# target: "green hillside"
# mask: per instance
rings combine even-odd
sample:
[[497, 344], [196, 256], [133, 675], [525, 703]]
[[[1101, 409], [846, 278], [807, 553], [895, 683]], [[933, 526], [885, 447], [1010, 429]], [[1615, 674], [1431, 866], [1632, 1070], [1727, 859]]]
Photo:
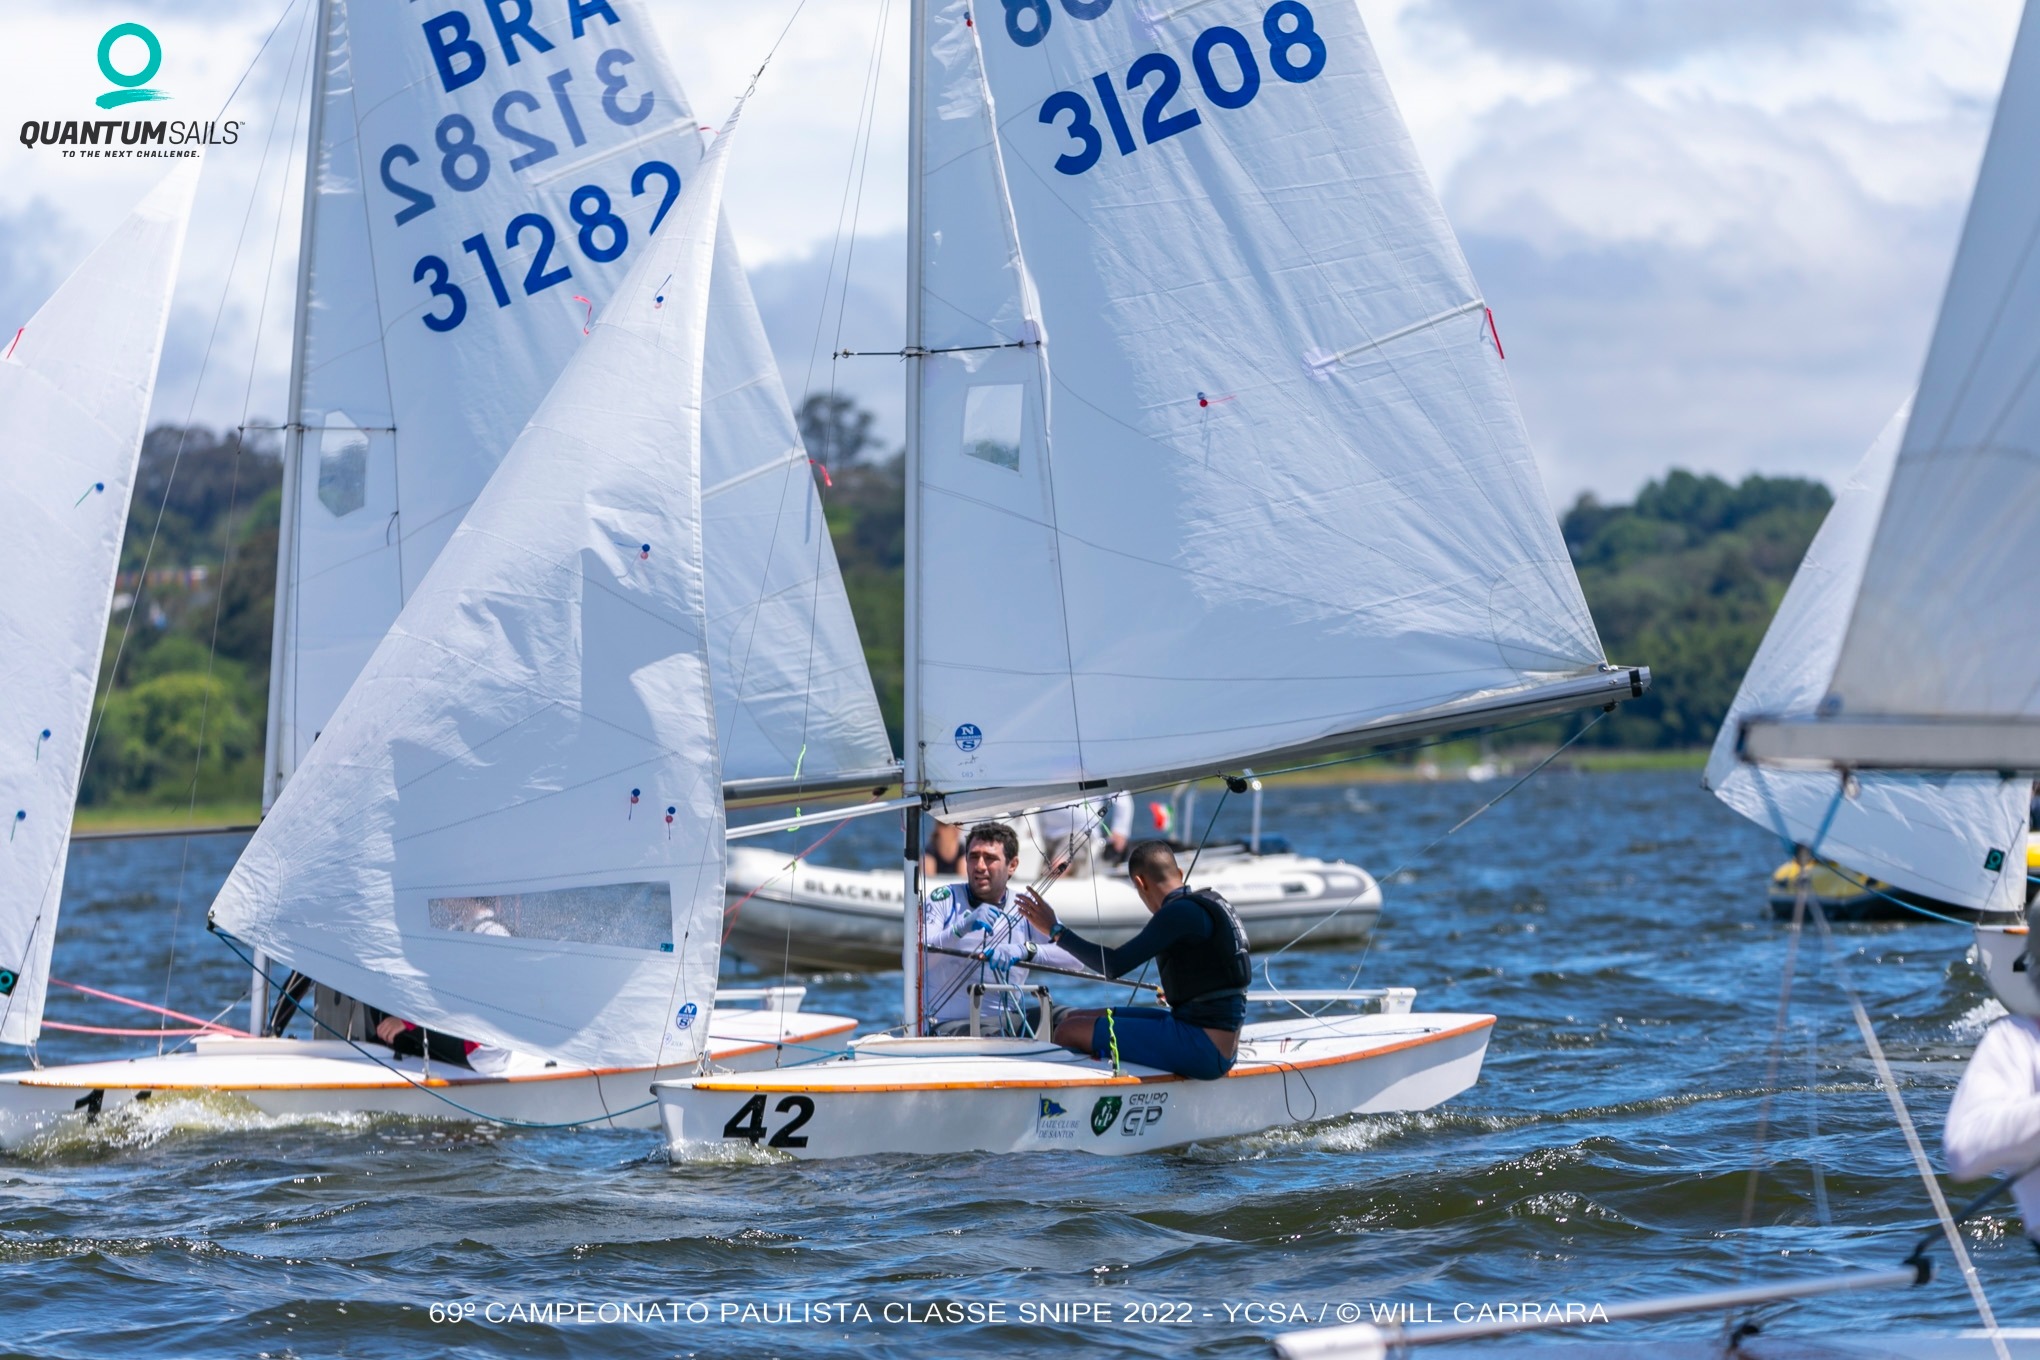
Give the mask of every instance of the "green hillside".
[[1676, 470], [1644, 487], [1631, 506], [1604, 506], [1585, 495], [1562, 517], [1563, 534], [1611, 661], [1652, 666], [1655, 685], [1643, 699], [1625, 704], [1587, 738], [1600, 745], [1658, 749], [1709, 745], [1790, 580], [1832, 501], [1826, 487], [1812, 480], [1751, 476], [1734, 486], [1717, 477]]
[[274, 444], [196, 429], [156, 428], [146, 437], [121, 560], [121, 575], [101, 666], [102, 704], [79, 798], [84, 807], [182, 807], [195, 796], [200, 804], [253, 804], [259, 802], [282, 468]]

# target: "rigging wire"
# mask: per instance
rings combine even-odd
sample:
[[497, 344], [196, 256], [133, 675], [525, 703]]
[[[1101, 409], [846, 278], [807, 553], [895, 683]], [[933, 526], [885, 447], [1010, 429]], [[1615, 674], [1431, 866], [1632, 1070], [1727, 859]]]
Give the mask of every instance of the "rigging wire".
[[[1535, 777], [1608, 715], [1605, 708], [1537, 763], [1519, 779], [1478, 807], [1412, 854], [1406, 856], [1388, 875], [1376, 882], [1392, 882], [1449, 838], [1505, 800]], [[1279, 995], [1284, 991], [1274, 980], [1270, 968], [1272, 961], [1294, 947], [1357, 901], [1363, 893], [1355, 893], [1337, 908], [1322, 917], [1262, 960], [1262, 977], [1269, 989]], [[1343, 990], [1352, 990], [1357, 984], [1378, 932], [1370, 931]], [[1299, 1014], [1318, 1019], [1336, 1002], [1326, 1002], [1315, 1012], [1285, 999]]]
[[[187, 803], [187, 823], [194, 822], [203, 762], [220, 628], [235, 558], [234, 522], [238, 504], [238, 486], [252, 406], [262, 325], [267, 315], [284, 228], [285, 212], [278, 211], [264, 272], [261, 296], [255, 311], [255, 338], [250, 353], [240, 413], [234, 436], [234, 452], [227, 507], [223, 520], [221, 569], [215, 589], [191, 783]], [[292, 176], [289, 150], [298, 146], [299, 132], [310, 103], [311, 68], [306, 62], [300, 80], [290, 136], [285, 146], [279, 201], [287, 201]], [[165, 999], [167, 1004], [174, 967], [176, 923], [181, 920], [191, 839], [182, 840], [177, 897], [173, 914], [171, 960], [166, 966]], [[270, 143], [266, 141], [256, 183], [259, 191], [261, 168], [266, 168]], [[279, 94], [279, 108], [288, 99], [288, 73]], [[311, 61], [317, 61], [317, 34], [311, 44]], [[306, 18], [316, 13], [318, 7], [307, 5]]]
[[[614, 1123], [615, 1119], [656, 1106], [660, 1102], [655, 1098], [598, 1116], [568, 1121], [528, 1121], [482, 1112], [452, 1098], [416, 1074], [405, 1071], [365, 1048], [349, 1035], [340, 1032], [310, 1011], [303, 1011], [314, 1025], [346, 1043], [359, 1055], [404, 1080], [407, 1085], [466, 1115], [486, 1123], [522, 1130], [556, 1130]], [[253, 970], [256, 962], [225, 932], [214, 931], [215, 936], [232, 952]], [[783, 1047], [812, 1048], [821, 1052], [816, 1062], [839, 1055], [848, 1050], [822, 1049], [816, 1045], [782, 1042]], [[599, 1099], [607, 1100], [602, 1094], [598, 1076], [595, 1088]]]
[[[819, 626], [823, 570], [823, 555], [830, 540], [826, 510], [825, 490], [834, 484], [827, 474], [828, 450], [823, 450], [824, 491], [815, 489], [811, 468], [813, 461], [805, 448], [802, 434], [796, 427], [796, 439], [801, 441], [802, 462], [789, 461], [785, 486], [789, 492], [795, 484], [794, 473], [797, 467], [800, 473], [799, 485], [814, 501], [802, 497], [803, 506], [819, 504], [821, 508], [820, 523], [815, 534], [815, 554], [810, 576], [811, 587], [807, 622], [808, 640], [802, 698], [799, 754], [794, 764], [794, 776], [797, 781], [807, 756], [814, 683], [814, 664]], [[768, 583], [760, 581], [761, 595], [751, 606], [750, 625], [745, 639], [743, 660], [737, 667], [736, 706], [740, 708], [745, 695], [761, 617], [767, 601], [765, 591]], [[875, 65], [880, 57], [886, 10], [890, 8], [890, 0], [885, 0], [873, 41], [873, 55], [868, 61], [863, 107], [875, 108], [878, 73]], [[768, 570], [776, 555], [777, 546], [787, 513], [787, 494], [783, 492], [776, 507], [765, 554]], [[787, 22], [752, 82], [752, 90], [805, 7], [806, 0], [802, 0]], [[789, 917], [782, 959], [782, 981], [789, 975], [791, 921]], [[861, 110], [859, 121], [868, 156], [869, 120]], [[818, 315], [816, 343], [825, 317], [828, 280], [825, 276], [823, 308]], [[735, 730], [737, 713], [732, 709], [729, 732], [724, 734], [725, 745]], [[842, 211], [839, 207], [837, 241], [840, 246], [842, 230]], [[813, 354], [811, 347], [808, 381], [812, 382]], [[856, 142], [853, 138], [851, 161], [856, 159]], [[832, 252], [830, 271], [834, 269], [834, 256]], [[845, 199], [849, 192], [846, 178]]]
[[[2001, 1332], [1957, 1223], [1949, 1207], [1904, 1100], [1898, 1080], [1886, 1056], [1861, 997], [1849, 979], [1846, 960], [1838, 954], [1834, 974], [1849, 1003], [1856, 1024], [1928, 1196], [1938, 1218], [1943, 1233], [1999, 1360], [2010, 1360]], [[1816, 899], [1807, 903], [1824, 945], [1832, 949], [1833, 943], [1829, 922]]]
[[[1740, 1226], [1740, 1272], [1747, 1276], [1754, 1243], [1751, 1231], [1755, 1216], [1773, 1100], [1775, 1096], [1804, 922], [1810, 899], [1807, 877], [1802, 875], [1796, 897], [1785, 961], [1782, 969], [1779, 992], [1758, 1109], [1757, 1127], [1751, 1152], [1751, 1160], [1742, 1203]], [[1724, 1334], [1735, 1335], [1738, 1325], [1733, 1313], [1723, 1318]]]
[[[1856, 1025], [1947, 1241], [1999, 1360], [2010, 1359], [1980, 1280], [1906, 1106], [1897, 1081], [1860, 996], [1850, 981], [1845, 959], [1836, 951], [1835, 980], [1848, 1000]], [[1810, 891], [1810, 875], [1801, 874], [1796, 905], [1793, 951], [1796, 955], [1798, 920], [1809, 911], [1818, 929], [1823, 950], [1833, 950], [1833, 938], [1825, 912]], [[1815, 860], [1848, 789], [1847, 778], [1841, 778], [1811, 842], [1803, 848]], [[1764, 781], [1758, 781], [1773, 816], [1774, 830], [1794, 855], [1801, 848], [1788, 832], [1785, 816]], [[1782, 1025], [1790, 987], [1789, 961], [1777, 1024]], [[1922, 1262], [1928, 1236], [1913, 1252], [1910, 1261]], [[1965, 1217], [1986, 1202], [1986, 1198], [1965, 1212]], [[1757, 1168], [1752, 1166], [1752, 1198]]]

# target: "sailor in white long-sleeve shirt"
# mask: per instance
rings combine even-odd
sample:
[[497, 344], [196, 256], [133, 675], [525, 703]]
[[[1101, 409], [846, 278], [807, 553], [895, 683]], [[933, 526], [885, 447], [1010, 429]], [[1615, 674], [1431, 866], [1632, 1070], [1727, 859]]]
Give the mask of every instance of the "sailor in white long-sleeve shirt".
[[[922, 978], [924, 1012], [935, 1034], [967, 1033], [971, 1006], [970, 986], [977, 982], [1025, 985], [1029, 961], [1077, 971], [1089, 971], [1032, 925], [1014, 903], [1009, 881], [1018, 861], [1018, 835], [1005, 824], [990, 822], [971, 827], [964, 845], [966, 882], [937, 888], [924, 903]], [[1019, 1005], [1009, 992], [987, 993], [981, 1007], [981, 1029], [996, 1034], [1020, 1020]]]
[[[2040, 1163], [2040, 961], [2033, 952], [2040, 941], [2040, 909], [2029, 910], [2025, 967], [2018, 971], [1985, 970], [1995, 993], [2012, 1014], [1995, 1022], [1977, 1044], [1951, 1104], [1943, 1136], [1944, 1155], [1951, 1174], [1964, 1180], [2024, 1170]], [[2040, 1242], [2040, 1174], [2021, 1177], [2012, 1191], [2029, 1235]]]

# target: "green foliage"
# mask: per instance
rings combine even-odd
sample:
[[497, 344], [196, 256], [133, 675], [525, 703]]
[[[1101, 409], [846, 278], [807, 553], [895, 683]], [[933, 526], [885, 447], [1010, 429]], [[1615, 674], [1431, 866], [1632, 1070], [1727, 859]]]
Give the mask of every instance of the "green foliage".
[[81, 788], [81, 805], [108, 807], [182, 803], [194, 793], [203, 801], [244, 803], [259, 800], [281, 491], [281, 465], [272, 443], [164, 425], [147, 433], [121, 557], [122, 580], [101, 663], [99, 728]]
[[208, 681], [202, 672], [180, 670], [159, 675], [113, 693], [105, 705], [93, 757], [80, 797], [86, 804], [181, 802], [192, 796], [195, 778], [200, 801], [217, 801], [242, 794], [244, 784], [259, 791], [262, 729], [259, 718], [247, 710], [246, 686], [225, 675]]
[[1832, 501], [1825, 486], [1805, 479], [1751, 476], [1734, 486], [1717, 477], [1676, 470], [1644, 487], [1631, 506], [1604, 506], [1584, 495], [1562, 519], [1563, 532], [1610, 660], [1622, 664], [1647, 664], [1654, 670], [1654, 687], [1643, 699], [1626, 703], [1587, 738], [1600, 745], [1646, 748], [1702, 747], [1712, 740], [1784, 591]]
[[823, 490], [825, 510], [847, 594], [886, 726], [895, 751], [903, 750], [904, 578], [904, 453], [882, 461], [852, 461], [878, 443], [870, 433], [876, 417], [842, 397], [816, 393], [808, 396], [797, 413], [802, 437], [811, 458], [830, 466], [833, 487]]

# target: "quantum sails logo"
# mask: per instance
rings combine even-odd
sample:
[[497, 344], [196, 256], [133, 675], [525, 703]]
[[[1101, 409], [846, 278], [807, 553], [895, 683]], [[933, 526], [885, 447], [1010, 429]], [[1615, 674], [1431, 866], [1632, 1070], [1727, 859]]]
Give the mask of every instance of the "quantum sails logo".
[[[28, 118], [21, 123], [17, 138], [25, 148], [57, 148], [64, 158], [101, 159], [195, 157], [201, 147], [236, 144], [244, 120], [213, 120], [78, 118]], [[137, 103], [167, 100], [172, 96], [149, 85], [163, 65], [163, 45], [153, 32], [139, 23], [116, 23], [101, 36], [96, 50], [98, 73], [113, 86], [92, 101], [99, 109], [110, 110]]]

